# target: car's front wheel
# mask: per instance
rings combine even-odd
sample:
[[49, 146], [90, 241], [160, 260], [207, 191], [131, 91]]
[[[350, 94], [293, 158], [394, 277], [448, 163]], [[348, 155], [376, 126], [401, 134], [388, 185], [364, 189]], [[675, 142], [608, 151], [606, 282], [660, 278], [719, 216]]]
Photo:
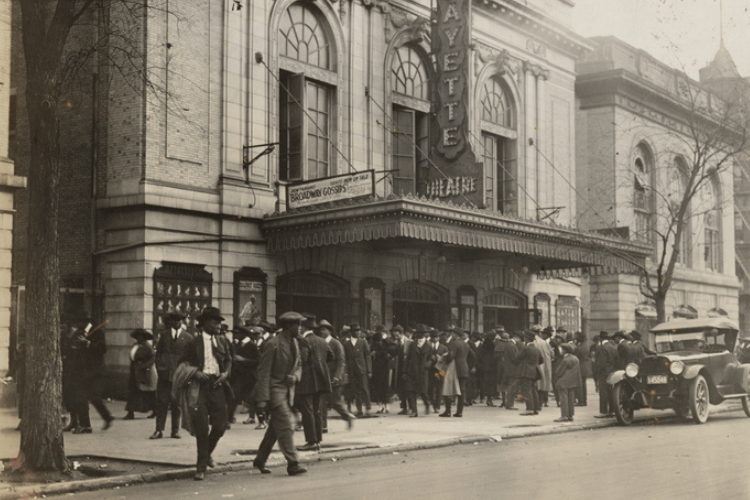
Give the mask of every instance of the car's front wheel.
[[632, 424], [634, 412], [630, 401], [632, 396], [633, 390], [631, 386], [626, 381], [622, 381], [613, 386], [612, 397], [612, 406], [616, 419], [621, 425], [626, 426]]
[[709, 390], [707, 382], [703, 376], [697, 375], [691, 382], [689, 390], [689, 397], [690, 409], [694, 422], [698, 424], [703, 424], [708, 420], [709, 410]]

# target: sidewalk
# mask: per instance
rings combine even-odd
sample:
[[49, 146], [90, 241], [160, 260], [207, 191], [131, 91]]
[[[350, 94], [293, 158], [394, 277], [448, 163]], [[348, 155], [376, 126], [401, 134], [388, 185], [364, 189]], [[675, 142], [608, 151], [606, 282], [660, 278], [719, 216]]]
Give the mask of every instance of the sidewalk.
[[[599, 398], [590, 380], [588, 407], [576, 407], [575, 421], [571, 423], [554, 423], [561, 413], [550, 393], [550, 405], [537, 416], [520, 416], [524, 409], [522, 404], [517, 404], [519, 412], [480, 404], [465, 408], [463, 418], [439, 418], [435, 413], [417, 418], [396, 415], [399, 403], [391, 404], [389, 415], [358, 419], [352, 431], [347, 431], [345, 421], [337, 419], [329, 419], [329, 433], [324, 435], [321, 452], [300, 452], [301, 461], [329, 460], [406, 450], [438, 447], [480, 441], [508, 439], [612, 426], [616, 424], [615, 418], [597, 419]], [[157, 441], [147, 439], [154, 432], [155, 420], [139, 416], [133, 421], [123, 421], [124, 401], [107, 404], [117, 419], [111, 429], [105, 432], [101, 431], [102, 422], [93, 407], [91, 413], [94, 434], [76, 435], [65, 433], [66, 455], [71, 456], [92, 456], [152, 463], [191, 468], [177, 475], [173, 474], [168, 477], [191, 477], [196, 458], [195, 439], [181, 429], [182, 440], [166, 437]], [[226, 432], [212, 456], [217, 465], [216, 471], [248, 469], [265, 431], [254, 429], [255, 425], [242, 425], [246, 415], [237, 415], [237, 422]], [[20, 441], [20, 433], [13, 430], [17, 423], [14, 410], [2, 410], [0, 414], [0, 460], [16, 457]], [[654, 421], [674, 417], [673, 412], [643, 410], [636, 412], [636, 423], [650, 419]], [[712, 413], [741, 410], [741, 403], [730, 401], [712, 409]], [[275, 450], [267, 465], [275, 466], [283, 464], [283, 456]], [[304, 444], [303, 432], [297, 432], [294, 438], [298, 446]], [[5, 484], [0, 489], [0, 498], [6, 498], [2, 491], [8, 491]], [[114, 486], [111, 481], [98, 487]], [[21, 493], [22, 487], [16, 487], [14, 491]], [[54, 493], [44, 487], [46, 493]], [[86, 482], [103, 480], [93, 479]]]

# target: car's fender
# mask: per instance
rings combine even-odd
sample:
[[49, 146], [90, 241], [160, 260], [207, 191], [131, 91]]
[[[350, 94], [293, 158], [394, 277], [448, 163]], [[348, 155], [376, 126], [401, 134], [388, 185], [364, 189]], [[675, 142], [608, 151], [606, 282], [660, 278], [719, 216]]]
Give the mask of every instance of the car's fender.
[[623, 370], [617, 370], [617, 371], [610, 373], [607, 378], [607, 383], [613, 386], [615, 385], [624, 379], [625, 379], [625, 371]]
[[686, 380], [690, 380], [694, 378], [699, 375], [702, 370], [706, 369], [706, 366], [702, 364], [696, 364], [687, 366], [685, 372], [682, 374], [682, 378]]

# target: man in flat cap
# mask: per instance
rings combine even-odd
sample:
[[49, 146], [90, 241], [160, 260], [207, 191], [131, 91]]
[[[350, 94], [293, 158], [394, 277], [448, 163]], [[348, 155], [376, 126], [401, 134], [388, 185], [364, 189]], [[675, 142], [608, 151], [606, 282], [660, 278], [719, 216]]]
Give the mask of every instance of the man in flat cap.
[[196, 369], [190, 382], [199, 384], [196, 404], [190, 406], [190, 414], [182, 417], [191, 419], [197, 445], [197, 471], [194, 477], [197, 480], [203, 480], [207, 467], [213, 467], [212, 453], [227, 428], [227, 405], [232, 396], [229, 380], [232, 367], [232, 349], [227, 339], [221, 335], [221, 324], [224, 320], [219, 309], [208, 305], [197, 318], [199, 333], [186, 344], [181, 361]]
[[171, 398], [173, 378], [185, 348], [192, 338], [191, 334], [186, 330], [185, 323], [186, 316], [180, 312], [173, 311], [166, 314], [163, 318], [165, 329], [159, 333], [156, 348], [156, 359], [155, 363], [158, 377], [156, 396], [156, 429], [150, 439], [159, 439], [163, 437], [168, 413], [171, 407], [171, 431], [170, 436], [179, 440], [180, 416], [179, 403]]
[[617, 349], [610, 339], [610, 334], [606, 331], [601, 331], [599, 336], [601, 341], [595, 353], [594, 376], [599, 390], [600, 412], [595, 418], [609, 418], [614, 416], [611, 410], [611, 403], [612, 388], [607, 382], [607, 378], [609, 374], [615, 371], [617, 362]]
[[277, 440], [287, 463], [287, 471], [290, 476], [308, 472], [299, 465], [297, 452], [293, 438], [295, 424], [291, 409], [294, 401], [296, 384], [300, 381], [302, 371], [298, 339], [301, 323], [306, 317], [296, 312], [290, 311], [282, 314], [277, 321], [282, 330], [275, 336], [266, 341], [262, 350], [256, 386], [256, 404], [259, 412], [268, 411], [269, 423], [253, 463], [254, 467], [266, 474], [272, 472], [264, 466]]

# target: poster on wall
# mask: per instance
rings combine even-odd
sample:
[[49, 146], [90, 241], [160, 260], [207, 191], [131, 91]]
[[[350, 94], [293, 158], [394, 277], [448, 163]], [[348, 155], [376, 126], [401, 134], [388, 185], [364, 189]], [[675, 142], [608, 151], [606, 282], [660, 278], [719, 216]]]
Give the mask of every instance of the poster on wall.
[[260, 269], [246, 268], [235, 273], [234, 283], [235, 285], [234, 306], [235, 310], [235, 325], [250, 325], [255, 326], [265, 319], [265, 305], [266, 301], [265, 297], [266, 285], [265, 275]]
[[287, 205], [289, 209], [294, 209], [337, 201], [354, 199], [373, 195], [375, 190], [374, 169], [361, 172], [358, 172], [289, 185], [287, 189]]

